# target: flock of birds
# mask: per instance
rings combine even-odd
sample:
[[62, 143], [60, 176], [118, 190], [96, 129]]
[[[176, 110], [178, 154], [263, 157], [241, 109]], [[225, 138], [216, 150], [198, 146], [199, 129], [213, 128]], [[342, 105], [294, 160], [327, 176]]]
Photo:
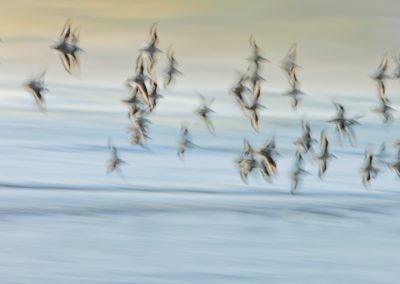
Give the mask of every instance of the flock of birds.
[[[136, 60], [134, 75], [126, 80], [126, 85], [129, 90], [129, 97], [121, 101], [128, 107], [128, 112], [130, 143], [144, 147], [149, 136], [149, 114], [154, 112], [162, 96], [158, 91], [159, 87], [156, 78], [154, 68], [157, 63], [157, 55], [162, 52], [159, 48], [159, 39], [157, 31], [157, 25], [153, 24], [150, 29], [149, 41], [139, 50], [139, 54]], [[260, 104], [262, 83], [266, 80], [261, 76], [264, 62], [268, 62], [254, 38], [250, 36], [251, 56], [246, 59], [249, 63], [246, 72], [238, 72], [238, 79], [231, 88], [230, 93], [245, 116], [249, 119], [251, 127], [258, 132], [259, 124], [259, 111], [265, 107]], [[290, 173], [291, 185], [291, 194], [295, 193], [299, 183], [304, 175], [309, 174], [304, 168], [304, 155], [310, 155], [319, 164], [318, 177], [323, 178], [327, 171], [329, 162], [337, 157], [329, 151], [329, 141], [326, 132], [322, 131], [320, 138], [320, 152], [315, 153], [313, 146], [317, 141], [312, 135], [310, 124], [304, 120], [301, 121], [302, 135], [294, 141], [296, 149], [294, 166]], [[271, 137], [262, 148], [256, 150], [245, 138], [241, 155], [234, 163], [238, 169], [242, 180], [247, 183], [249, 174], [259, 170], [266, 181], [271, 182], [278, 172], [276, 159], [281, 155], [277, 152], [275, 138]], [[80, 71], [79, 55], [84, 51], [79, 47], [79, 28], [72, 29], [72, 21], [67, 20], [56, 42], [51, 46], [59, 55], [64, 68], [70, 75]], [[376, 81], [379, 97], [379, 106], [372, 110], [381, 115], [384, 123], [388, 123], [393, 120], [391, 101], [386, 96], [386, 79], [400, 79], [400, 54], [395, 58], [397, 66], [392, 75], [388, 75], [388, 56], [385, 54], [377, 70], [371, 77]], [[367, 188], [370, 184], [372, 178], [376, 178], [380, 170], [377, 163], [383, 163], [400, 177], [400, 139], [393, 146], [397, 149], [398, 155], [394, 161], [387, 161], [383, 159], [385, 148], [384, 143], [378, 155], [366, 150], [364, 163], [361, 169], [362, 182]], [[295, 111], [306, 94], [300, 90], [300, 83], [296, 73], [298, 68], [296, 54], [296, 45], [293, 45], [281, 62], [280, 66], [287, 77], [290, 88], [283, 95], [290, 98], [292, 107]], [[345, 107], [341, 104], [333, 102], [337, 115], [327, 122], [334, 125], [340, 140], [347, 139], [352, 146], [356, 145], [354, 127], [361, 124], [357, 121], [362, 117], [348, 117]], [[48, 92], [44, 82], [46, 71], [27, 81], [24, 85], [33, 96], [40, 110], [45, 111], [44, 93]], [[209, 130], [213, 135], [215, 130], [210, 115], [214, 112], [211, 107], [213, 100], [208, 100], [203, 96], [198, 94], [202, 104], [194, 111], [195, 115]], [[167, 88], [175, 81], [177, 76], [182, 74], [178, 69], [178, 63], [175, 58], [173, 50], [169, 49], [166, 54], [167, 64], [163, 74], [163, 87]], [[177, 153], [179, 158], [183, 160], [187, 150], [196, 146], [193, 142], [187, 123], [182, 123], [181, 132]], [[107, 174], [116, 171], [122, 176], [121, 166], [127, 163], [119, 157], [118, 151], [110, 138], [108, 144], [111, 155], [107, 165]]]

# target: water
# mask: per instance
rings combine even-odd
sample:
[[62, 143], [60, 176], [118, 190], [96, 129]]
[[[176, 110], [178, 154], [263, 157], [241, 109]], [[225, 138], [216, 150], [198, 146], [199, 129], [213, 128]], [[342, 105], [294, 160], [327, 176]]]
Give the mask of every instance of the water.
[[[372, 98], [359, 104], [350, 97], [342, 100], [352, 115], [364, 114], [363, 126], [356, 128], [358, 148], [338, 144], [333, 131], [325, 121], [335, 114], [331, 102], [307, 97], [297, 114], [291, 111], [288, 100], [276, 94], [265, 94], [263, 103], [269, 108], [262, 114], [260, 134], [255, 133], [226, 94], [216, 92], [206, 95], [216, 97], [214, 122], [216, 126], [216, 136], [209, 134], [204, 126], [191, 117], [199, 101], [193, 93], [168, 91], [152, 119], [151, 134], [147, 149], [128, 145], [126, 111], [119, 101], [126, 92], [122, 89], [91, 88], [72, 90], [61, 85], [53, 85], [47, 100], [48, 113], [44, 114], [36, 110], [31, 97], [16, 88], [15, 94], [1, 102], [0, 141], [1, 150], [0, 205], [0, 277], [2, 283], [291, 283], [397, 283], [399, 262], [400, 205], [399, 178], [384, 168], [369, 190], [362, 187], [359, 172], [366, 146], [376, 151], [382, 141], [392, 142], [399, 137], [398, 120], [390, 127], [383, 127], [369, 111], [374, 102]], [[296, 195], [289, 195], [290, 186], [288, 176], [294, 157], [294, 141], [301, 133], [299, 121], [304, 116], [311, 121], [314, 137], [319, 138], [320, 129], [327, 129], [332, 142], [332, 152], [339, 158], [331, 162], [326, 178], [322, 181], [317, 178], [317, 166], [310, 157], [306, 159], [306, 169], [313, 174], [305, 178]], [[241, 150], [244, 136], [258, 147], [272, 134], [276, 135], [278, 149], [282, 155], [278, 160], [279, 174], [273, 184], [265, 183], [259, 174], [250, 175], [248, 186], [243, 184], [233, 164]], [[105, 173], [108, 154], [107, 140], [110, 136], [127, 164], [123, 169], [126, 180]], [[182, 120], [189, 121], [194, 141], [200, 148], [188, 150], [184, 163], [177, 158], [176, 149]], [[388, 143], [389, 156], [394, 159], [395, 153]]]

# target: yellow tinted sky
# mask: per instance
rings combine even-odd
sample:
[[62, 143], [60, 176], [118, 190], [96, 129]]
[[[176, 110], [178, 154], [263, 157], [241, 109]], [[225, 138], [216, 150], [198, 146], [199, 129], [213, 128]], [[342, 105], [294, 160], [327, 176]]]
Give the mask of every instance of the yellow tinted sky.
[[41, 68], [49, 68], [49, 76], [59, 80], [69, 79], [64, 73], [57, 57], [48, 48], [56, 38], [67, 18], [73, 19], [74, 24], [81, 27], [81, 44], [86, 53], [82, 55], [82, 80], [93, 83], [97, 82], [120, 86], [124, 79], [132, 73], [132, 65], [138, 49], [147, 38], [148, 28], [153, 22], [158, 22], [161, 48], [165, 50], [172, 44], [185, 76], [180, 80], [181, 86], [198, 90], [213, 88], [221, 90], [227, 90], [234, 77], [233, 69], [244, 69], [246, 65], [245, 59], [248, 55], [248, 37], [253, 33], [271, 63], [265, 66], [264, 74], [269, 82], [265, 87], [278, 90], [286, 88], [285, 78], [278, 66], [280, 60], [294, 41], [298, 43], [299, 64], [304, 68], [298, 73], [305, 91], [322, 93], [349, 92], [363, 93], [368, 92], [374, 93], [374, 86], [369, 77], [385, 52], [394, 52], [400, 45], [400, 34], [397, 30], [400, 23], [400, 1], [335, 1], [306, 0], [256, 1], [209, 1], [115, 0], [111, 1], [91, 0], [1, 0], [0, 21], [0, 37], [4, 39], [0, 49], [1, 68], [0, 72], [5, 79], [23, 80], [29, 74]]

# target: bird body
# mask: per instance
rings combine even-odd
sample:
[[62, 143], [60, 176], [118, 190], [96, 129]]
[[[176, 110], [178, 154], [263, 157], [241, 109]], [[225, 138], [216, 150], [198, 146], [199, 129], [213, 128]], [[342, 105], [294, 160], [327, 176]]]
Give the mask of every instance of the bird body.
[[78, 53], [83, 51], [79, 46], [79, 33], [78, 29], [72, 31], [71, 25], [73, 24], [68, 19], [57, 41], [51, 48], [57, 51], [60, 55], [61, 60], [64, 68], [67, 72], [71, 74], [77, 67], [78, 69], [80, 64], [79, 60]]
[[371, 179], [372, 179], [376, 178], [379, 172], [379, 169], [375, 167], [373, 163], [374, 157], [375, 156], [371, 153], [367, 151], [365, 154], [364, 165], [361, 169], [362, 181], [362, 182], [365, 187], [369, 187], [370, 185]]
[[48, 92], [48, 90], [45, 86], [44, 79], [46, 72], [42, 72], [41, 74], [31, 79], [24, 83], [24, 87], [31, 93], [35, 100], [38, 106], [41, 111], [45, 111], [45, 102], [44, 98], [43, 93]]
[[107, 164], [107, 172], [108, 174], [115, 171], [119, 171], [118, 172], [121, 176], [122, 174], [120, 167], [120, 166], [124, 164], [127, 164], [124, 160], [120, 159], [118, 153], [117, 149], [113, 144], [111, 140], [112, 139], [109, 139], [108, 144], [109, 149], [111, 154], [111, 158], [109, 160]]

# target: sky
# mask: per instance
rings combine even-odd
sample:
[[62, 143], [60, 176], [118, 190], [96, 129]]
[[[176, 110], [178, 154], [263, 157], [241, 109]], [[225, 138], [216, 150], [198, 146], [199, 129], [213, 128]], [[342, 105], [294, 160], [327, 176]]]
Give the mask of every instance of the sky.
[[[235, 70], [245, 70], [247, 65], [246, 59], [249, 55], [249, 36], [254, 35], [264, 54], [271, 62], [265, 65], [263, 75], [267, 80], [264, 91], [283, 91], [288, 88], [286, 79], [279, 67], [279, 62], [293, 43], [298, 44], [298, 62], [301, 67], [298, 76], [306, 93], [317, 96], [329, 96], [350, 94], [360, 96], [373, 95], [377, 92], [374, 83], [369, 77], [378, 65], [383, 55], [387, 52], [391, 58], [390, 69], [394, 68], [393, 57], [400, 47], [399, 18], [400, 1], [321, 1], [317, 0], [247, 1], [216, 1], [172, 0], [168, 1], [116, 0], [111, 1], [89, 0], [82, 1], [70, 0], [1, 0], [0, 21], [0, 36], [3, 41], [0, 45], [0, 83], [16, 86], [32, 74], [48, 69], [47, 81], [77, 86], [84, 85], [122, 88], [126, 78], [132, 75], [134, 62], [140, 48], [147, 40], [149, 27], [157, 21], [161, 48], [164, 52], [160, 57], [158, 68], [163, 71], [165, 51], [172, 46], [184, 75], [176, 82], [176, 88], [185, 91], [228, 91], [235, 79]], [[81, 55], [82, 69], [80, 78], [74, 78], [65, 73], [57, 56], [48, 48], [57, 38], [65, 22], [69, 17], [81, 31], [81, 47], [86, 51]], [[388, 86], [388, 94], [397, 93], [400, 88], [400, 82], [391, 82]]]

